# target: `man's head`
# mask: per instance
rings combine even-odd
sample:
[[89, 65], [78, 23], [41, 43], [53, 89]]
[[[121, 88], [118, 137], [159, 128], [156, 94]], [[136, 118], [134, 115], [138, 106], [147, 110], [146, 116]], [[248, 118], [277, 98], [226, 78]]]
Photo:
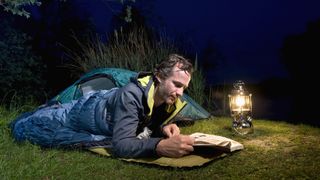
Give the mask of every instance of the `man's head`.
[[154, 74], [162, 79], [164, 79], [168, 78], [171, 74], [174, 67], [178, 64], [179, 64], [179, 69], [180, 69], [187, 72], [187, 73], [191, 75], [193, 71], [193, 67], [189, 60], [179, 55], [175, 54], [170, 54], [167, 59], [163, 60], [160, 64], [157, 65], [154, 71]]
[[192, 64], [188, 60], [183, 57], [176, 54], [172, 54], [165, 60], [160, 63], [156, 68], [154, 73], [156, 80], [156, 88], [155, 100], [158, 105], [164, 103], [172, 105], [177, 99], [179, 97], [183, 95], [183, 91], [187, 88], [191, 79], [191, 75], [193, 70]]

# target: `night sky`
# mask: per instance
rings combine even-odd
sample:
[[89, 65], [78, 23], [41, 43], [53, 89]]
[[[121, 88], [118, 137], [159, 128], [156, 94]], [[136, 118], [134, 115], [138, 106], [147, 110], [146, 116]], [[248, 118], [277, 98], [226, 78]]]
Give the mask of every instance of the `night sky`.
[[[224, 58], [217, 68], [210, 70], [207, 74], [208, 83], [212, 84], [231, 83], [238, 79], [242, 79], [250, 83], [258, 83], [269, 78], [285, 78], [288, 76], [286, 70], [279, 60], [280, 52], [284, 38], [290, 35], [301, 34], [306, 30], [307, 23], [313, 22], [320, 18], [320, 0], [268, 0], [250, 1], [226, 0], [222, 1], [210, 0], [203, 0], [199, 1], [189, 0], [167, 0], [141, 1], [137, 0], [135, 4], [140, 6], [147, 15], [150, 23], [157, 24], [160, 29], [170, 36], [178, 36], [183, 35], [193, 46], [195, 52], [189, 52], [201, 56], [201, 53], [209, 41], [214, 42]], [[88, 2], [80, 0], [77, 0], [79, 7], [84, 9], [92, 18], [98, 31], [102, 34], [110, 28], [110, 23], [111, 15], [119, 12], [116, 5], [112, 3], [108, 3], [97, 0]]]
[[214, 41], [225, 57], [225, 61], [221, 63], [219, 67], [208, 74], [211, 83], [232, 82], [237, 79], [243, 79], [250, 82], [257, 82], [274, 77], [287, 77], [286, 70], [279, 61], [279, 47], [281, 49], [284, 38], [290, 35], [303, 33], [308, 22], [314, 21], [320, 18], [320, 0], [310, 0], [306, 1], [300, 0], [268, 0], [250, 1], [226, 0], [222, 1], [210, 0], [203, 0], [199, 1], [185, 0], [174, 1], [164, 0], [158, 0], [155, 6], [156, 13], [162, 18], [166, 25], [166, 29], [171, 32], [184, 32], [192, 40], [199, 53], [209, 39]]

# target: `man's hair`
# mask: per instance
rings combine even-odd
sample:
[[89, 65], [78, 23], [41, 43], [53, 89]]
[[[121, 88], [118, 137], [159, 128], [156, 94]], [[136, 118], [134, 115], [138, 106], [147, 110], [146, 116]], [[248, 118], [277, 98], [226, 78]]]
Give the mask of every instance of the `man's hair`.
[[179, 69], [181, 69], [183, 71], [187, 72], [191, 75], [193, 71], [193, 66], [189, 60], [177, 54], [170, 54], [167, 59], [166, 59], [162, 61], [155, 67], [154, 74], [159, 76], [160, 78], [165, 79], [169, 77], [171, 75], [172, 71], [176, 64], [179, 64]]

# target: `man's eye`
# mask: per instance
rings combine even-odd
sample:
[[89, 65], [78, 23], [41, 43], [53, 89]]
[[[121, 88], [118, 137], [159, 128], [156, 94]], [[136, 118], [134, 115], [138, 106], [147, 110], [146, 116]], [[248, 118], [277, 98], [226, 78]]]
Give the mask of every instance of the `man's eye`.
[[178, 82], [173, 82], [176, 88], [181, 88], [186, 89], [186, 88], [182, 83]]
[[179, 88], [183, 87], [183, 85], [179, 83], [174, 83], [177, 88]]

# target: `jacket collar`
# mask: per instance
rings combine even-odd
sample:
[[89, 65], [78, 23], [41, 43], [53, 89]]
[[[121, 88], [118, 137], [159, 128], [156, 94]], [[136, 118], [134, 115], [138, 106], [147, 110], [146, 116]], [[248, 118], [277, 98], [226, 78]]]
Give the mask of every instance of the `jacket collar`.
[[[144, 95], [147, 100], [147, 104], [149, 109], [149, 111], [147, 114], [147, 116], [151, 117], [153, 108], [154, 106], [154, 99], [153, 97], [155, 89], [155, 84], [153, 80], [153, 76], [151, 73], [147, 74], [145, 73], [141, 73], [140, 75], [139, 73], [137, 80], [140, 83], [138, 83], [144, 90]], [[177, 115], [178, 112], [187, 104], [186, 101], [182, 101], [179, 97], [173, 105], [167, 105], [166, 108], [167, 113], [171, 114], [170, 115], [169, 118], [164, 121], [164, 123], [167, 123], [168, 122]]]

